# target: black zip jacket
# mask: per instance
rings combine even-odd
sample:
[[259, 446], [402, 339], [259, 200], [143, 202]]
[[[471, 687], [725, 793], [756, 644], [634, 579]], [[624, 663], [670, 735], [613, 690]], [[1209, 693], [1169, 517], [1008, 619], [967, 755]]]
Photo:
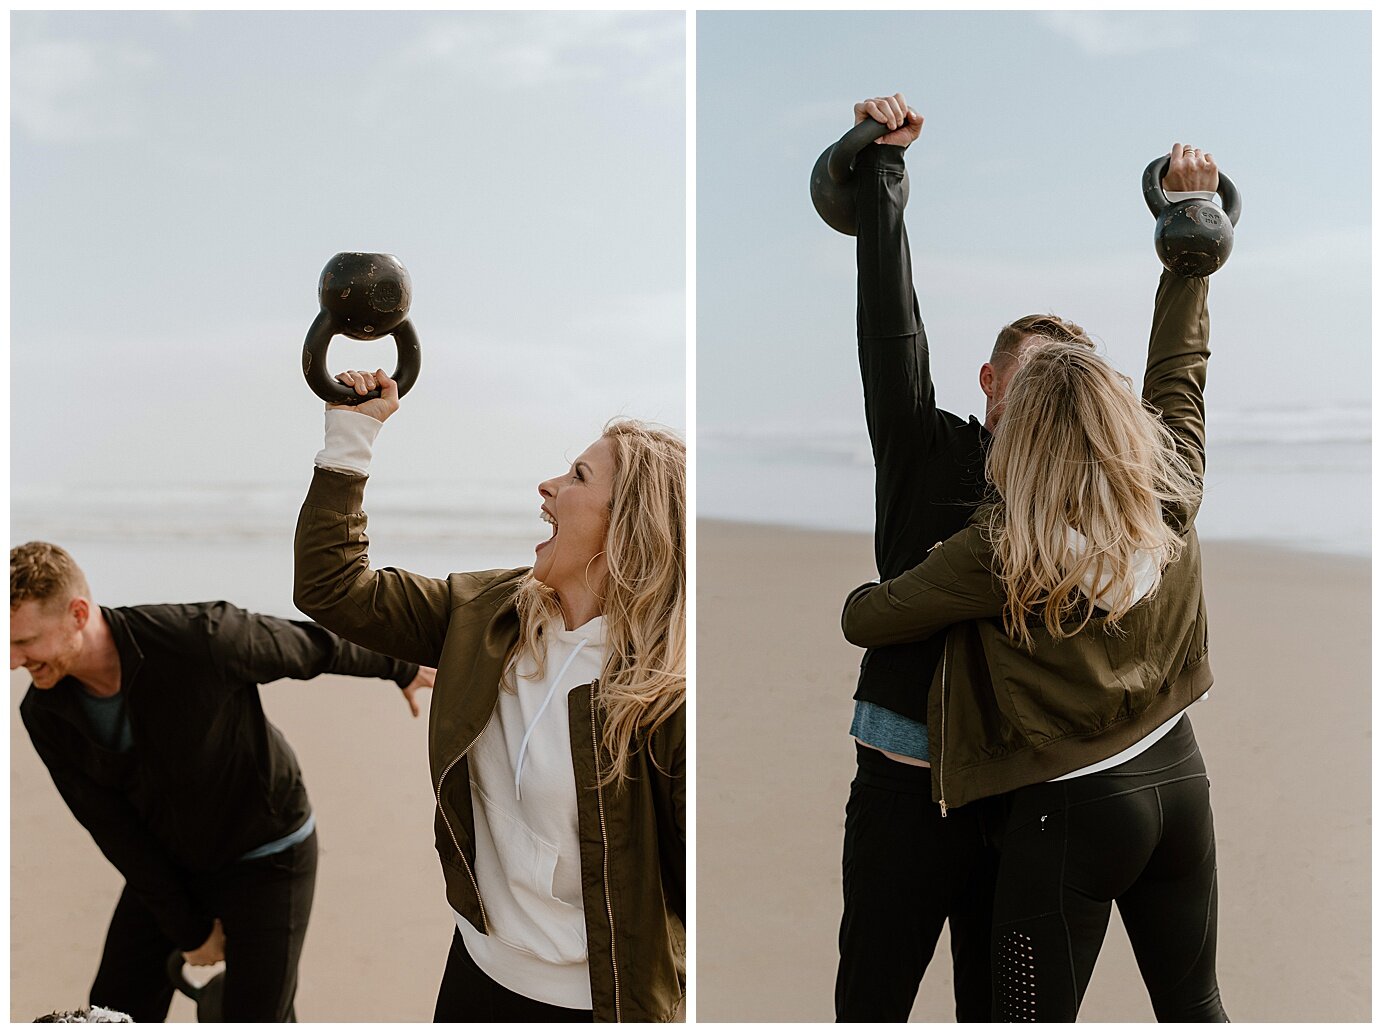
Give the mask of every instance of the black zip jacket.
[[[972, 415], [968, 420], [937, 408], [929, 363], [928, 344], [913, 284], [908, 240], [903, 218], [904, 147], [872, 144], [862, 151], [856, 163], [857, 202], [858, 338], [866, 417], [876, 468], [875, 557], [881, 579], [889, 580], [922, 563], [929, 548], [961, 530], [986, 493], [984, 464], [991, 433]], [[944, 632], [921, 641], [869, 649], [863, 659], [855, 699], [870, 701], [917, 721], [926, 722], [927, 693], [944, 649]]]
[[77, 695], [84, 691], [70, 676], [46, 691], [31, 685], [19, 709], [33, 744], [70, 809], [178, 948], [191, 951], [207, 940], [215, 917], [202, 911], [187, 889], [187, 873], [210, 873], [234, 863], [243, 854], [295, 831], [308, 818], [310, 806], [296, 757], [281, 733], [264, 717], [257, 684], [284, 678], [309, 679], [323, 673], [390, 678], [402, 688], [414, 678], [419, 667], [354, 646], [316, 625], [250, 613], [225, 602], [102, 608], [121, 660], [121, 692], [134, 743], [124, 754], [108, 750], [95, 741]]

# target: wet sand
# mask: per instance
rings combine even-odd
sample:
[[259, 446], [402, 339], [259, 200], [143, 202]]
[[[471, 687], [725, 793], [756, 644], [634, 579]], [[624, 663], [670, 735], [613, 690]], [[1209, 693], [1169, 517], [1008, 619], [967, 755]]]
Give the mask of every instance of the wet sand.
[[[1211, 698], [1195, 706], [1191, 716], [1211, 776], [1220, 881], [1218, 970], [1224, 1005], [1234, 1021], [1369, 1021], [1371, 1003], [1370, 569], [1365, 560], [1210, 541], [1203, 547], [1215, 686]], [[871, 540], [863, 535], [704, 521], [699, 522], [697, 735], [698, 1017], [703, 1020], [819, 1021], [832, 1019], [844, 806], [855, 764], [848, 730], [860, 651], [840, 638], [838, 619], [845, 592], [874, 576]], [[1087, 1021], [1152, 1021], [1151, 1010], [1116, 911], [1080, 1017]], [[943, 940], [918, 994], [913, 1021], [953, 1021], [948, 945]]]

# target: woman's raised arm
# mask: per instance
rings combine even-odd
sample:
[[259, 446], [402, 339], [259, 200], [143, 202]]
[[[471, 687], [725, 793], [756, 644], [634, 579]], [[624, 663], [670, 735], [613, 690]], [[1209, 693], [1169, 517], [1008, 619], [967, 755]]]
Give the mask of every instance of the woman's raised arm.
[[327, 445], [317, 457], [317, 466], [298, 520], [294, 543], [294, 603], [304, 613], [347, 640], [388, 655], [430, 667], [438, 666], [451, 604], [448, 582], [392, 568], [370, 569], [363, 502], [370, 447], [379, 427], [361, 421], [381, 423], [399, 408], [397, 385], [381, 370], [373, 374], [347, 373], [340, 377], [363, 394], [378, 384], [383, 396], [356, 406], [329, 406], [327, 414]]

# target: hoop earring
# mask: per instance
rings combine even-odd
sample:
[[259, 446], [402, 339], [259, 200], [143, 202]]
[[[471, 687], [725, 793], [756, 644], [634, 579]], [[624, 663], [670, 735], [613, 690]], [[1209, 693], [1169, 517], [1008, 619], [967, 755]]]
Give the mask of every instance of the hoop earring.
[[603, 594], [598, 592], [590, 585], [588, 576], [590, 565], [606, 553], [602, 550], [590, 558], [583, 572], [583, 580], [588, 590], [597, 598], [603, 600]]

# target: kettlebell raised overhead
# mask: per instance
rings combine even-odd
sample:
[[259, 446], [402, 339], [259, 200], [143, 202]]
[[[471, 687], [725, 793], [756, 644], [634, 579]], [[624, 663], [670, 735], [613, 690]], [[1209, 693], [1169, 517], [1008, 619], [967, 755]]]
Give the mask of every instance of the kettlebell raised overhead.
[[400, 397], [408, 392], [416, 381], [421, 366], [421, 354], [416, 332], [407, 317], [412, 298], [411, 278], [402, 263], [391, 254], [339, 253], [328, 262], [319, 279], [318, 294], [321, 310], [307, 333], [302, 354], [303, 373], [311, 390], [326, 402], [356, 404], [381, 395], [377, 389], [363, 396], [333, 378], [327, 368], [326, 357], [330, 342], [337, 333], [358, 340], [372, 340], [391, 334], [396, 343], [397, 367], [391, 377], [397, 382]]
[[[812, 201], [819, 215], [832, 228], [846, 235], [857, 235], [857, 210], [854, 162], [862, 149], [891, 131], [887, 125], [867, 117], [843, 135], [840, 140], [823, 151], [813, 167], [810, 186]], [[902, 201], [905, 207], [909, 189], [909, 180], [904, 170], [902, 186]]]
[[1222, 208], [1210, 201], [1192, 198], [1170, 203], [1161, 183], [1169, 167], [1171, 157], [1167, 154], [1152, 161], [1144, 172], [1142, 183], [1144, 198], [1156, 221], [1154, 236], [1156, 251], [1164, 266], [1178, 275], [1188, 277], [1208, 277], [1227, 261], [1233, 247], [1233, 231], [1241, 212], [1241, 201], [1237, 189], [1222, 171], [1218, 177], [1218, 194], [1223, 203]]

